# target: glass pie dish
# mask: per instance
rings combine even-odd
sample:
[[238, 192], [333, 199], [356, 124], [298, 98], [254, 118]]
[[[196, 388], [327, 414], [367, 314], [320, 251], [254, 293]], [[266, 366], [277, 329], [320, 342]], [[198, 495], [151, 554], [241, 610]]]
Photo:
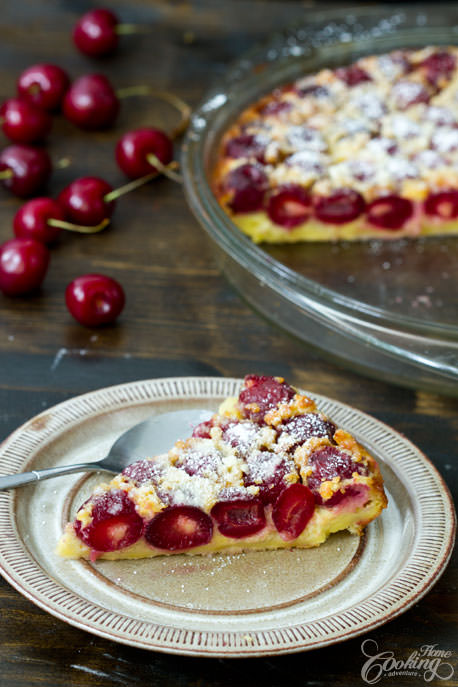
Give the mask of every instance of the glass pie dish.
[[344, 66], [365, 55], [385, 53], [398, 48], [417, 48], [428, 45], [454, 45], [458, 34], [458, 7], [441, 6], [441, 11], [416, 5], [410, 8], [363, 8], [307, 14], [307, 23], [278, 33], [235, 63], [209, 92], [194, 113], [183, 149], [183, 170], [188, 201], [197, 218], [212, 240], [217, 261], [229, 281], [252, 307], [288, 333], [359, 372], [405, 386], [458, 396], [458, 238], [436, 237], [382, 241], [256, 245], [241, 233], [216, 200], [209, 181], [222, 135], [245, 107], [279, 86], [325, 67]]

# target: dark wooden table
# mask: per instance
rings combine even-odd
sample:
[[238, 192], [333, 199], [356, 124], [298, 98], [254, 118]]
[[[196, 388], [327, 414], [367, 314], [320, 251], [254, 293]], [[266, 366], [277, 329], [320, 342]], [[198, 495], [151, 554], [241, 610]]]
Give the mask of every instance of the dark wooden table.
[[[294, 384], [356, 406], [391, 425], [418, 445], [437, 466], [454, 494], [457, 488], [458, 401], [429, 393], [411, 391], [364, 378], [347, 371], [280, 333], [252, 312], [219, 274], [206, 238], [187, 208], [180, 186], [162, 178], [120, 200], [110, 229], [94, 237], [66, 235], [52, 251], [52, 262], [43, 288], [37, 295], [12, 299], [0, 296], [0, 440], [28, 418], [57, 402], [96, 388], [137, 379], [182, 375], [223, 375], [240, 377], [249, 372], [283, 375]], [[151, 34], [124, 39], [116, 56], [95, 63], [75, 52], [69, 34], [77, 17], [91, 5], [84, 0], [18, 0], [3, 5], [0, 23], [0, 99], [13, 95], [17, 74], [28, 65], [41, 61], [58, 62], [74, 76], [90, 71], [104, 71], [118, 87], [146, 83], [175, 92], [195, 105], [211, 80], [223, 72], [230, 61], [272, 30], [307, 14], [314, 3], [198, 0], [189, 3], [146, 0], [111, 2], [125, 20], [151, 26]], [[275, 658], [239, 660], [195, 659], [137, 650], [89, 635], [61, 622], [31, 604], [0, 578], [0, 687], [44, 686], [49, 687], [124, 685], [205, 686], [362, 684], [361, 637], [326, 649]], [[409, 611], [368, 635], [377, 641], [379, 648], [403, 660], [426, 643], [453, 652], [454, 678], [429, 684], [457, 685], [457, 565], [456, 556], [431, 592]], [[49, 148], [54, 159], [70, 157], [71, 167], [55, 172], [49, 190], [54, 195], [72, 179], [86, 174], [101, 175], [114, 185], [124, 183], [112, 153], [119, 133], [147, 123], [165, 125], [170, 112], [147, 99], [124, 104], [116, 129], [98, 134], [84, 134], [57, 117]], [[75, 276], [89, 272], [104, 272], [118, 279], [126, 289], [127, 305], [116, 327], [88, 330], [73, 322], [64, 305], [64, 287]], [[0, 189], [0, 242], [12, 237], [11, 219], [20, 202]], [[405, 678], [406, 686], [419, 684], [416, 678]], [[384, 684], [404, 684], [391, 678], [384, 678]]]

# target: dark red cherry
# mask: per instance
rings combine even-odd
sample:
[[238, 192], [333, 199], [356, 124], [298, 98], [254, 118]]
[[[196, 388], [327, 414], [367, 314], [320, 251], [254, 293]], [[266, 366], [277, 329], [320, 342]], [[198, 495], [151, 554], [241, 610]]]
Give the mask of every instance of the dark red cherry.
[[43, 149], [25, 145], [17, 144], [6, 147], [0, 154], [0, 169], [3, 185], [14, 194], [21, 197], [31, 196], [45, 186], [50, 176], [52, 169], [51, 161], [47, 152]]
[[210, 431], [214, 424], [212, 420], [208, 420], [200, 423], [193, 429], [192, 436], [198, 438], [210, 438]]
[[81, 77], [74, 82], [67, 91], [63, 101], [63, 112], [66, 118], [77, 126], [83, 129], [92, 130], [107, 128], [113, 124], [118, 114], [120, 105], [119, 100], [108, 78], [101, 74], [90, 74]]
[[419, 66], [425, 70], [426, 78], [435, 87], [442, 78], [449, 79], [456, 66], [456, 57], [452, 54], [445, 51], [440, 51], [432, 54], [422, 62]]
[[288, 483], [285, 478], [289, 475], [297, 473], [293, 462], [278, 454], [265, 450], [258, 451], [250, 451], [246, 458], [246, 471], [244, 475], [244, 486], [257, 486], [260, 489], [256, 496], [261, 500], [263, 504], [274, 503], [280, 494], [288, 485]]
[[75, 319], [84, 326], [91, 327], [110, 324], [117, 318], [123, 309], [125, 302], [125, 296], [122, 286], [115, 280], [107, 276], [99, 274], [87, 274], [76, 278], [66, 288], [65, 297], [67, 308]]
[[58, 202], [64, 210], [67, 219], [75, 224], [89, 226], [99, 224], [104, 219], [112, 215], [114, 208], [114, 201], [107, 202], [104, 197], [112, 191], [112, 187], [102, 179], [95, 177], [83, 177], [76, 180], [66, 187], [58, 196]]
[[270, 116], [276, 116], [282, 113], [285, 113], [291, 109], [292, 105], [288, 101], [282, 100], [284, 101], [272, 101], [261, 107], [259, 111], [261, 115], [265, 117]]
[[11, 296], [27, 293], [36, 289], [40, 286], [46, 274], [49, 262], [49, 251], [42, 243], [30, 238], [13, 238], [0, 246], [0, 290], [7, 295]]
[[142, 128], [124, 134], [119, 140], [116, 147], [115, 154], [117, 162], [122, 171], [129, 177], [133, 179], [141, 177], [157, 171], [156, 167], [152, 163], [148, 161], [148, 155], [155, 155], [163, 165], [169, 164], [173, 158], [173, 143], [169, 136], [159, 129], [151, 128]]
[[334, 479], [335, 477], [339, 477], [343, 480], [352, 478], [353, 474], [367, 475], [368, 471], [364, 464], [353, 461], [350, 455], [334, 446], [326, 446], [318, 449], [309, 456], [309, 464], [313, 470], [307, 479], [308, 485], [314, 495], [316, 502], [321, 505], [332, 506], [337, 504], [347, 495], [346, 492], [337, 491], [327, 500], [323, 501], [319, 491], [322, 482]]
[[388, 195], [375, 200], [367, 206], [367, 221], [371, 224], [382, 229], [393, 230], [400, 230], [412, 216], [413, 212], [413, 205], [410, 200], [394, 195]]
[[134, 544], [140, 537], [143, 530], [143, 520], [136, 512], [134, 503], [124, 491], [118, 490], [111, 490], [93, 498], [92, 501], [91, 522], [84, 526], [80, 520], [76, 519], [74, 525], [77, 536], [89, 547], [95, 551], [103, 552], [120, 550]]
[[179, 505], [170, 507], [156, 515], [147, 526], [145, 532], [145, 539], [151, 546], [168, 551], [178, 551], [208, 544], [212, 537], [213, 531], [213, 524], [211, 518], [199, 508], [192, 506]]
[[52, 124], [52, 118], [47, 112], [26, 99], [16, 98], [11, 98], [3, 103], [0, 109], [0, 116], [2, 123], [2, 129], [4, 133], [11, 141], [19, 143], [32, 143], [43, 140], [50, 131]]
[[112, 53], [116, 48], [118, 44], [118, 36], [116, 28], [119, 23], [117, 16], [110, 10], [102, 8], [98, 8], [88, 12], [79, 19], [73, 31], [73, 40], [76, 47], [83, 53], [92, 57], [97, 57]]
[[295, 416], [284, 421], [284, 422], [276, 428], [280, 435], [288, 435], [291, 441], [290, 449], [292, 449], [308, 440], [310, 437], [328, 437], [331, 441], [336, 430], [336, 426], [328, 420], [324, 420], [316, 413], [311, 412], [304, 415]]
[[281, 403], [287, 402], [293, 398], [296, 392], [293, 388], [286, 383], [283, 378], [254, 375], [246, 375], [244, 382], [244, 387], [239, 395], [239, 405], [244, 416], [248, 418], [252, 421], [262, 423], [266, 412]]
[[424, 209], [427, 215], [435, 216], [440, 218], [443, 220], [450, 220], [458, 217], [458, 191], [451, 190], [449, 191], [444, 191], [432, 194], [429, 195], [424, 204]]
[[68, 75], [62, 68], [57, 65], [46, 63], [31, 66], [24, 70], [18, 79], [17, 86], [18, 95], [36, 106], [49, 111], [53, 111], [59, 108], [70, 83]]
[[392, 95], [398, 109], [404, 110], [413, 105], [421, 103], [428, 103], [430, 99], [430, 95], [426, 88], [421, 84], [414, 81], [404, 80], [396, 83], [392, 90]]
[[310, 196], [304, 188], [298, 185], [291, 184], [279, 188], [274, 194], [270, 196], [267, 207], [267, 212], [270, 218], [274, 223], [287, 228], [293, 228], [306, 222], [312, 213], [312, 202]]
[[364, 198], [357, 191], [350, 189], [340, 189], [327, 196], [317, 196], [314, 203], [316, 217], [321, 221], [325, 223], [338, 224], [342, 224], [350, 222], [356, 219], [364, 212], [365, 206]]
[[274, 505], [272, 513], [272, 517], [274, 524], [282, 539], [289, 541], [295, 539], [302, 533], [312, 516], [315, 508], [315, 499], [310, 489], [306, 486], [299, 483], [295, 483], [286, 488], [280, 495]]
[[225, 536], [232, 538], [243, 538], [255, 534], [264, 528], [266, 524], [266, 520], [263, 505], [260, 499], [241, 499], [236, 499], [218, 502], [212, 507], [211, 514], [217, 523], [219, 531]]
[[62, 208], [56, 201], [48, 197], [41, 197], [30, 200], [19, 209], [14, 217], [13, 226], [16, 237], [23, 238], [32, 238], [46, 244], [55, 242], [62, 229], [48, 225], [48, 219], [53, 219], [64, 220], [65, 216]]
[[234, 192], [230, 206], [235, 213], [253, 212], [262, 208], [265, 194], [268, 186], [268, 180], [261, 166], [247, 163], [237, 167], [228, 173], [225, 179], [224, 184], [225, 188]]
[[358, 85], [363, 82], [371, 81], [370, 77], [366, 71], [357, 65], [352, 65], [336, 69], [335, 73], [337, 77], [346, 83], [350, 87]]
[[231, 139], [226, 144], [225, 153], [228, 157], [235, 158], [239, 158], [243, 157], [250, 158], [254, 158], [260, 162], [264, 162], [264, 155], [265, 145], [261, 143], [256, 136], [248, 134], [243, 134]]

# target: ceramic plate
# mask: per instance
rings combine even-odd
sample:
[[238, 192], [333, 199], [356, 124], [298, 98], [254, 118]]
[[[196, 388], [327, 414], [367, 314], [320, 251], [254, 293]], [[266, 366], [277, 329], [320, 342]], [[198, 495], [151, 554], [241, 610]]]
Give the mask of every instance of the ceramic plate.
[[[453, 543], [455, 518], [449, 493], [436, 469], [413, 444], [392, 429], [365, 414], [336, 401], [310, 393], [325, 413], [356, 436], [380, 462], [390, 505], [377, 520], [369, 525], [363, 538], [339, 532], [317, 549], [251, 553], [232, 555], [158, 557], [151, 560], [92, 563], [59, 559], [53, 552], [64, 522], [74, 512], [97, 481], [105, 479], [101, 474], [65, 476], [0, 494], [0, 572], [18, 591], [40, 607], [72, 625], [102, 637], [141, 648], [188, 655], [230, 657], [273, 655], [325, 646], [368, 631], [405, 611], [431, 588], [447, 564]], [[0, 446], [0, 473], [5, 474], [102, 458], [115, 439], [130, 426], [148, 417], [172, 410], [201, 408], [216, 410], [221, 399], [237, 393], [241, 380], [213, 378], [176, 378], [135, 382], [92, 392], [48, 409], [19, 428]]]

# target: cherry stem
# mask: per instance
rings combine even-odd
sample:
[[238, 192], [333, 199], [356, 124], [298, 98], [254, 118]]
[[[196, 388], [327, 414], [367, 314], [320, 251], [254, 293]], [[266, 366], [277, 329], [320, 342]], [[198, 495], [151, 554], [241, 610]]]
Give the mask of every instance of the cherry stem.
[[148, 27], [140, 25], [126, 23], [122, 23], [116, 25], [114, 29], [115, 33], [119, 35], [142, 34], [146, 34], [151, 33], [151, 29]]
[[55, 165], [57, 169], [64, 169], [71, 165], [71, 159], [69, 158], [60, 158], [56, 163], [56, 165]]
[[120, 99], [135, 96], [151, 96], [168, 103], [177, 110], [181, 116], [181, 120], [177, 126], [171, 131], [170, 136], [173, 139], [184, 133], [189, 124], [191, 114], [191, 110], [190, 106], [177, 96], [167, 91], [156, 90], [146, 85], [138, 85], [117, 90], [116, 94]]
[[[104, 201], [108, 203], [142, 186], [158, 176], [162, 171], [154, 171], [149, 174], [134, 180], [110, 192], [104, 196]], [[175, 161], [172, 161], [168, 166], [160, 166], [168, 170], [177, 168], [179, 164]]]
[[97, 233], [103, 230], [111, 221], [107, 218], [103, 219], [99, 224], [91, 226], [78, 225], [54, 218], [47, 219], [47, 224], [54, 227], [75, 232], [79, 233], [92, 234]]
[[182, 176], [172, 170], [178, 167], [178, 163], [174, 162], [170, 163], [169, 165], [165, 165], [159, 160], [157, 156], [151, 153], [146, 156], [147, 161], [156, 168], [158, 172], [178, 183], [182, 183]]
[[8, 168], [7, 168], [0, 171], [0, 180], [2, 180], [10, 178], [14, 176], [14, 173], [12, 169]]

